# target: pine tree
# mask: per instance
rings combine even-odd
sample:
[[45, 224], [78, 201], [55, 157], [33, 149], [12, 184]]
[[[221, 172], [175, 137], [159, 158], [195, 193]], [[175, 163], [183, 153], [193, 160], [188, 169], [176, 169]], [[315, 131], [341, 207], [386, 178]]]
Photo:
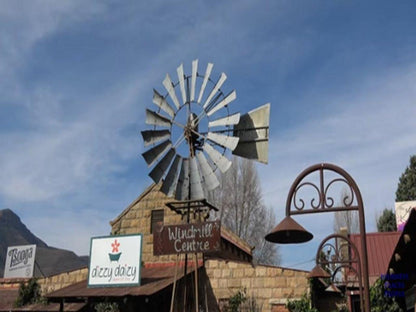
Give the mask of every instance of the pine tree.
[[396, 231], [397, 228], [395, 215], [392, 210], [385, 208], [383, 211], [382, 215], [378, 218], [377, 223], [377, 228], [378, 232], [385, 232]]
[[416, 155], [410, 156], [410, 162], [409, 166], [405, 169], [404, 173], [400, 177], [396, 193], [396, 202], [416, 200]]

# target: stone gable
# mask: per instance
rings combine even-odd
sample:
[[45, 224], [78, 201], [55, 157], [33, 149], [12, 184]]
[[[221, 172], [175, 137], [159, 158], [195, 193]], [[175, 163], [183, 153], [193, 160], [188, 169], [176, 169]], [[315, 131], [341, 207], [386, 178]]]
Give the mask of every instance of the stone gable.
[[164, 210], [164, 219], [163, 224], [168, 225], [185, 223], [185, 220], [182, 220], [180, 215], [170, 210], [166, 205], [167, 201], [172, 203], [173, 199], [168, 197], [160, 191], [161, 184], [152, 184], [129, 206], [116, 218], [110, 222], [112, 235], [134, 234], [139, 233], [143, 234], [142, 260], [145, 265], [156, 262], [161, 263], [170, 263], [176, 260], [176, 255], [166, 256], [153, 256], [153, 234], [151, 234], [151, 219], [152, 211], [157, 210]]

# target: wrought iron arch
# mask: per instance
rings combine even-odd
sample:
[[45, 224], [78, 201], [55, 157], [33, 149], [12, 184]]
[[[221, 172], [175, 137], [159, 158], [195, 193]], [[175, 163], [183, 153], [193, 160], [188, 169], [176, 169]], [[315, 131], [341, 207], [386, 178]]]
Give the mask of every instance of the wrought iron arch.
[[[351, 210], [360, 210], [360, 207], [363, 207], [363, 202], [360, 190], [352, 177], [343, 169], [335, 165], [326, 163], [312, 165], [300, 173], [291, 186], [286, 203], [286, 216], [318, 212], [329, 212]], [[338, 207], [334, 206], [334, 198], [327, 196], [330, 189], [336, 182], [344, 183], [350, 191], [351, 197], [350, 199], [344, 198], [342, 207]], [[310, 202], [311, 208], [306, 208], [305, 200], [297, 197], [298, 191], [307, 186], [311, 187], [317, 191], [318, 198], [312, 198]], [[308, 176], [315, 172], [319, 172], [319, 185], [304, 180]], [[325, 181], [325, 171], [330, 171], [339, 175], [340, 177], [330, 180], [329, 182]], [[293, 207], [296, 209], [291, 209]]]

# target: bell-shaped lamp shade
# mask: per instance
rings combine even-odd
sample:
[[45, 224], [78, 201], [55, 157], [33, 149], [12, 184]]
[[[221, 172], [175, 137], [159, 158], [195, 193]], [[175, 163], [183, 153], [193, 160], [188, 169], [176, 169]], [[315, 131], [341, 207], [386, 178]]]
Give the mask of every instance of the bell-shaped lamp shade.
[[282, 244], [301, 243], [306, 242], [312, 239], [313, 235], [305, 229], [293, 219], [289, 216], [287, 216], [268, 234], [265, 237], [266, 240], [270, 242]]
[[308, 276], [310, 278], [328, 278], [332, 276], [319, 265], [316, 265], [310, 272]]

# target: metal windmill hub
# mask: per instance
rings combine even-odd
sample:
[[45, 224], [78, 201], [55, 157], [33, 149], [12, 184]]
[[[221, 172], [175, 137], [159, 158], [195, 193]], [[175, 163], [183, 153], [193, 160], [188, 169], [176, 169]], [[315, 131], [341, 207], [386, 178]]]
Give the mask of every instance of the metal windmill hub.
[[[178, 83], [174, 83], [168, 73], [162, 83], [167, 93], [163, 95], [154, 89], [153, 103], [158, 107], [157, 111], [146, 109], [146, 123], [153, 126], [152, 130], [141, 131], [145, 146], [153, 146], [142, 154], [149, 166], [154, 166], [149, 175], [156, 183], [163, 181], [161, 191], [170, 196], [174, 196], [178, 200], [194, 200], [204, 198], [206, 192], [214, 189], [220, 185], [216, 174], [218, 168], [223, 174], [231, 167], [231, 161], [227, 158], [228, 151], [239, 156], [256, 160], [267, 164], [269, 114], [270, 104], [264, 105], [240, 117], [240, 113], [230, 114], [228, 106], [236, 99], [236, 91], [223, 94], [222, 87], [227, 77], [223, 72], [217, 81], [210, 79], [213, 65], [209, 62], [204, 74], [198, 73], [198, 60], [192, 61], [192, 73], [188, 76], [184, 74], [183, 64], [177, 68]], [[179, 150], [184, 142], [189, 146], [185, 151], [187, 155], [180, 155]], [[201, 124], [207, 128], [205, 132], [200, 132]], [[187, 118], [179, 118], [185, 114]]]

